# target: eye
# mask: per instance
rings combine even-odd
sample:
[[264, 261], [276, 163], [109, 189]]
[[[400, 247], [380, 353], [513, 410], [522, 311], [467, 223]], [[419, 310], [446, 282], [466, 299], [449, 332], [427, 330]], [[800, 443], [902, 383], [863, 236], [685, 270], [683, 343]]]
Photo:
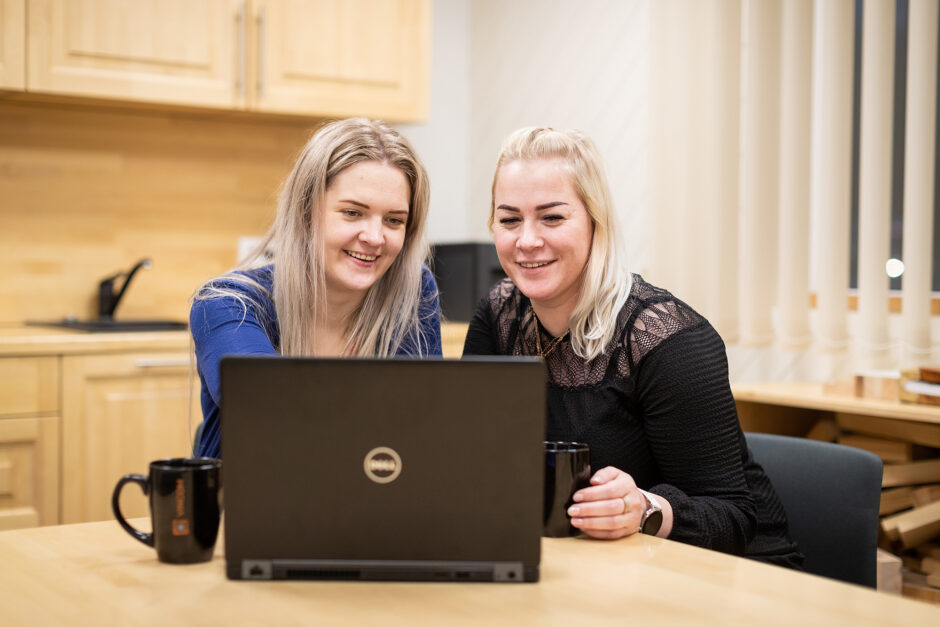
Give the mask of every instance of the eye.
[[344, 208], [339, 211], [345, 216], [352, 218], [357, 217], [361, 215], [361, 211], [356, 209], [348, 208]]
[[564, 220], [564, 216], [557, 214], [548, 214], [543, 217], [543, 221], [550, 223], [559, 223]]
[[406, 219], [398, 217], [392, 216], [385, 219], [389, 224], [396, 227], [404, 226], [406, 223]]
[[505, 216], [498, 219], [499, 224], [507, 226], [511, 226], [516, 224], [516, 223], [520, 222], [520, 218], [513, 216]]

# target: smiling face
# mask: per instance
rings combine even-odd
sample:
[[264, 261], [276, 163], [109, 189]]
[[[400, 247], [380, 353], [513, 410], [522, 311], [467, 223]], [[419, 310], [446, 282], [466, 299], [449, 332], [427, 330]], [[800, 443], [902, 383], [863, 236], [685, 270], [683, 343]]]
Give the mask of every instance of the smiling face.
[[349, 167], [336, 175], [325, 193], [319, 216], [319, 226], [323, 235], [325, 275], [328, 299], [334, 301], [361, 300], [368, 289], [386, 273], [403, 247], [409, 213], [410, 186], [402, 171], [388, 164], [374, 161], [363, 161]]
[[590, 254], [593, 232], [593, 223], [585, 207], [576, 193], [562, 162], [556, 158], [528, 161], [511, 161], [500, 167], [493, 190], [494, 210], [493, 233], [497, 251], [502, 267], [515, 284], [532, 302], [536, 309], [555, 310], [570, 315], [579, 297], [584, 269]]

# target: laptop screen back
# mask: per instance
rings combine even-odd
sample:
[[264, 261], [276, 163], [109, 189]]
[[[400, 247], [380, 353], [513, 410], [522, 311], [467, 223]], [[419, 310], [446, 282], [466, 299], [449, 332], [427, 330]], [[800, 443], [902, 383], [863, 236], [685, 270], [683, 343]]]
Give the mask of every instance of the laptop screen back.
[[[222, 361], [225, 534], [229, 575], [251, 576], [243, 561], [262, 564], [254, 570], [264, 578], [291, 575], [277, 563], [293, 565], [293, 576], [321, 574], [365, 578], [448, 578], [448, 563], [455, 579], [461, 567], [514, 564], [538, 568], [542, 516], [545, 373], [541, 361], [488, 358], [458, 360], [348, 359], [229, 357]], [[430, 564], [437, 575], [427, 576], [421, 563]]]

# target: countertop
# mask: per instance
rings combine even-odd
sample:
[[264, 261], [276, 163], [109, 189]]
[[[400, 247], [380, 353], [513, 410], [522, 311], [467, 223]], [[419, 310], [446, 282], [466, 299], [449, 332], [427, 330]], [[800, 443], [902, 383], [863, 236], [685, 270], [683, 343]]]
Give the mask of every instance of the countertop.
[[82, 354], [150, 350], [189, 350], [191, 341], [189, 332], [185, 330], [173, 331], [100, 333], [19, 324], [0, 325], [0, 357]]
[[[107, 332], [91, 332], [11, 323], [0, 326], [0, 357], [58, 355], [118, 352], [146, 350], [178, 350], [189, 351], [192, 345], [189, 331]], [[445, 357], [459, 357], [462, 351], [463, 341], [468, 325], [464, 323], [446, 322], [441, 325]]]
[[884, 400], [832, 394], [827, 394], [822, 383], [804, 382], [761, 382], [732, 384], [732, 392], [737, 402], [742, 402], [852, 414], [940, 424], [940, 407], [914, 403], [904, 403], [897, 400]]

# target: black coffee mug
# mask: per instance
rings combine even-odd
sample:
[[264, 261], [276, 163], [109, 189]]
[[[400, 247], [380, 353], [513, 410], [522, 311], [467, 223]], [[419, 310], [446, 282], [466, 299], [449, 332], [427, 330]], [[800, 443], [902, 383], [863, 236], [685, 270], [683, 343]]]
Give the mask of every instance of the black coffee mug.
[[[149, 467], [149, 476], [130, 474], [121, 478], [115, 487], [112, 498], [112, 506], [116, 519], [128, 533], [148, 546], [156, 548], [159, 561], [170, 563], [196, 563], [212, 560], [222, 509], [221, 460], [212, 458], [173, 458], [153, 461]], [[134, 528], [126, 521], [120, 510], [119, 494], [126, 483], [138, 483], [149, 498], [153, 533], [144, 533]]]
[[543, 537], [563, 537], [577, 535], [580, 530], [572, 526], [567, 511], [573, 503], [572, 497], [575, 492], [590, 485], [591, 475], [589, 449], [587, 444], [575, 442], [553, 442], [545, 441], [545, 480]]

